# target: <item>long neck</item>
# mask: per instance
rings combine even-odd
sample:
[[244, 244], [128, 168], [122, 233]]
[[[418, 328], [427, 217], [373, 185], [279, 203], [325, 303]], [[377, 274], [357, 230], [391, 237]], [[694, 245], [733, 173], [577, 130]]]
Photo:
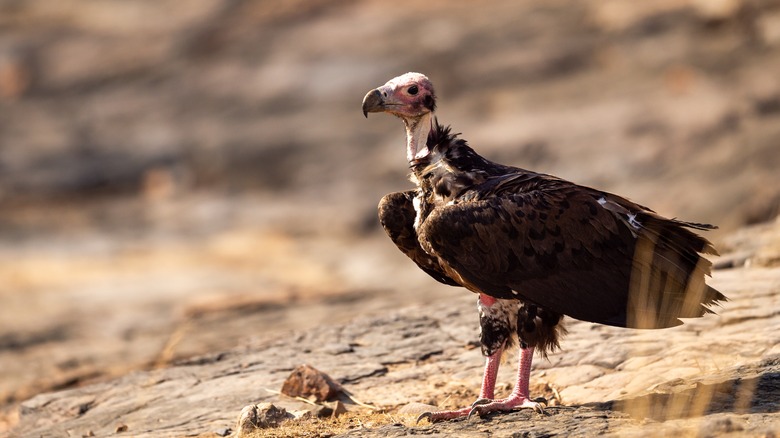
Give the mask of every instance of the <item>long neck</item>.
[[407, 137], [407, 158], [409, 162], [428, 155], [429, 151], [426, 145], [428, 135], [431, 130], [431, 125], [432, 113], [427, 113], [419, 117], [403, 119], [406, 127]]

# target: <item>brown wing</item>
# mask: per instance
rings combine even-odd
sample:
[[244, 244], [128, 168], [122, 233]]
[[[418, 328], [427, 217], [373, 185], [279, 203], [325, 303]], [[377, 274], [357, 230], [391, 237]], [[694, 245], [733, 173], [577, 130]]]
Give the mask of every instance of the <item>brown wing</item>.
[[[449, 276], [462, 279], [465, 286], [500, 298], [519, 298], [578, 319], [618, 326], [652, 328], [675, 326], [681, 323], [677, 318], [700, 316], [709, 310], [701, 305], [726, 298], [703, 284], [708, 267], [706, 261], [700, 262], [699, 252], [711, 248], [706, 241], [682, 227], [693, 225], [661, 218], [650, 211], [619, 197], [536, 174], [531, 185], [527, 176], [490, 184], [489, 192], [472, 195], [473, 200], [435, 209], [419, 229], [420, 239], [426, 251], [439, 257]], [[637, 247], [644, 255], [634, 258]]]
[[380, 223], [388, 235], [400, 250], [417, 264], [422, 270], [441, 283], [456, 286], [460, 285], [445, 274], [439, 263], [438, 259], [426, 253], [421, 247], [414, 226], [416, 212], [413, 205], [413, 201], [416, 191], [395, 192], [384, 196], [380, 202], [378, 208]]

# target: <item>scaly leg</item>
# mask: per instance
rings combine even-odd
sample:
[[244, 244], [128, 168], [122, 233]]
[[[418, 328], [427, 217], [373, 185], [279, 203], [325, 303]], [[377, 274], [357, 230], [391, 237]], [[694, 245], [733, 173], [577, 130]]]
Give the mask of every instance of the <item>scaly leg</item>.
[[493, 394], [501, 351], [497, 352], [487, 358], [483, 380], [483, 384], [479, 399], [472, 404], [472, 406], [456, 410], [422, 413], [416, 421], [426, 418], [433, 422], [471, 416], [475, 414], [481, 416], [493, 412], [510, 411], [516, 408], [531, 408], [540, 413], [544, 412], [541, 404], [531, 400], [529, 396], [529, 386], [530, 372], [534, 348], [520, 349], [517, 379], [513, 392], [505, 399], [493, 400]]
[[501, 348], [492, 355], [487, 357], [483, 375], [483, 379], [480, 394], [480, 398], [487, 398], [492, 399], [494, 396], [495, 386], [501, 358], [503, 352], [503, 348]]
[[[494, 353], [486, 358], [482, 384], [479, 398], [476, 403], [482, 400], [492, 400], [494, 397], [495, 385], [503, 348], [500, 348]], [[468, 416], [473, 408], [470, 406], [463, 409], [434, 412], [425, 412], [418, 417], [417, 422], [424, 418], [428, 418], [432, 422], [451, 419]]]
[[500, 313], [501, 308], [493, 309], [497, 299], [481, 293], [479, 297], [480, 321], [482, 328], [481, 341], [483, 345], [483, 351], [493, 352], [487, 357], [479, 399], [470, 406], [462, 409], [434, 412], [425, 412], [418, 417], [417, 422], [426, 417], [432, 422], [463, 417], [469, 417], [475, 413], [481, 415], [498, 411], [507, 411], [517, 407], [522, 408], [532, 408], [538, 411], [542, 411], [541, 405], [530, 400], [529, 395], [529, 378], [534, 348], [520, 349], [517, 379], [513, 392], [508, 398], [494, 400], [496, 379], [506, 340], [509, 334], [504, 327], [508, 327], [509, 323], [503, 320], [507, 316]]
[[505, 411], [509, 411], [515, 408], [531, 408], [538, 412], [543, 413], [542, 405], [531, 400], [529, 396], [529, 383], [531, 366], [534, 348], [526, 348], [520, 350], [517, 379], [513, 392], [505, 399], [497, 400], [481, 399], [474, 403], [467, 416], [470, 417], [475, 413], [480, 416], [494, 412]]

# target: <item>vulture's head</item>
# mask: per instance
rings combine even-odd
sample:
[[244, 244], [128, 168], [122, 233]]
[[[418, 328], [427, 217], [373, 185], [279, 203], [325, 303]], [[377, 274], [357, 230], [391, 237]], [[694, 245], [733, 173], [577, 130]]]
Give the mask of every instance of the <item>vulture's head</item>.
[[410, 72], [392, 79], [385, 84], [368, 92], [363, 99], [362, 108], [365, 117], [370, 112], [386, 112], [402, 118], [406, 120], [418, 118], [435, 110], [436, 103], [433, 86], [429, 79], [423, 74]]

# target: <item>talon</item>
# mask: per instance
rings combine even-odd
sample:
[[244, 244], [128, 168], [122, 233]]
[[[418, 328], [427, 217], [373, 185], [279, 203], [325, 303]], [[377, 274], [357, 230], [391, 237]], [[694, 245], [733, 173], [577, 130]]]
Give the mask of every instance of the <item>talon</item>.
[[472, 409], [473, 408], [477, 406], [491, 403], [493, 400], [486, 398], [480, 398], [471, 404]]
[[545, 410], [544, 409], [540, 403], [535, 403], [533, 407], [534, 411], [535, 411], [540, 414], [545, 414]]
[[433, 419], [433, 415], [432, 412], [424, 412], [417, 417], [416, 424], [418, 424], [422, 419], [427, 418], [429, 422], [433, 422], [432, 417]]
[[482, 404], [475, 406], [473, 406], [466, 417], [467, 422], [469, 420], [470, 420], [473, 415], [473, 414], [477, 413], [478, 416], [482, 416], [481, 415], [479, 411], [479, 406]]

